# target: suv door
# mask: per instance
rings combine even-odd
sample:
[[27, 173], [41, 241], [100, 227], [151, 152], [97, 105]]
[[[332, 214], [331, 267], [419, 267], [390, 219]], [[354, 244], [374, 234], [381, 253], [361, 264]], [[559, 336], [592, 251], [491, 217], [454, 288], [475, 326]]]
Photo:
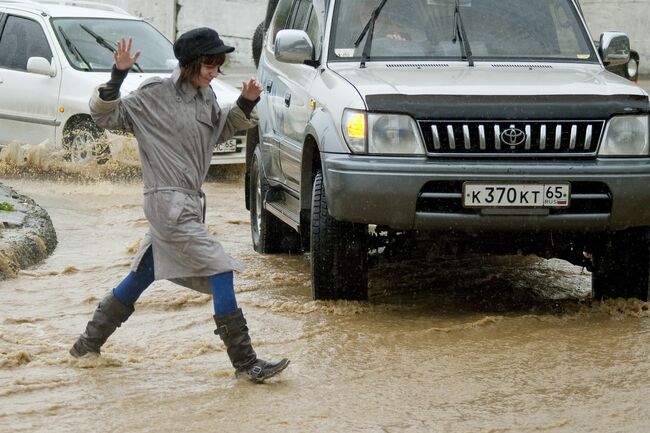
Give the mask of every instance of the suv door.
[[258, 78], [265, 90], [257, 107], [260, 117], [259, 129], [261, 148], [264, 154], [264, 169], [266, 177], [273, 182], [284, 183], [279, 160], [279, 144], [283, 119], [279, 117], [282, 113], [281, 109], [283, 101], [278, 90], [278, 76], [281, 72], [278, 68], [279, 62], [275, 61], [273, 51], [276, 34], [287, 26], [295, 0], [280, 0], [274, 13], [270, 28], [266, 35], [266, 41], [263, 47], [258, 73]]
[[[57, 106], [61, 73], [56, 73], [55, 77], [26, 71], [29, 57], [43, 57], [51, 63], [55, 61], [51, 42], [39, 19], [8, 13], [0, 24], [0, 146], [13, 141], [36, 144], [49, 140], [51, 144], [55, 143], [55, 128], [59, 126]], [[57, 65], [56, 71], [60, 71]]]
[[[278, 78], [278, 85], [282, 90], [282, 108], [284, 121], [282, 124], [280, 146], [280, 160], [282, 169], [287, 187], [299, 193], [300, 185], [301, 159], [302, 155], [305, 129], [312, 111], [310, 105], [309, 92], [317, 72], [314, 67], [302, 64], [294, 64], [282, 63], [280, 67], [281, 72]], [[294, 11], [289, 28], [306, 31], [313, 9], [311, 0], [300, 0], [295, 3]]]
[[[287, 188], [298, 193], [300, 186], [300, 177], [301, 159], [304, 136], [304, 131], [312, 110], [310, 106], [309, 93], [313, 81], [317, 74], [317, 70], [312, 66], [301, 64], [291, 64], [279, 62], [271, 55], [267, 56], [268, 68], [276, 73], [272, 88], [272, 103], [269, 108], [274, 111], [271, 118], [275, 119], [278, 136], [279, 158], [282, 180]], [[313, 34], [320, 34], [319, 25], [313, 10], [312, 0], [294, 0], [291, 12], [283, 28], [307, 31]]]

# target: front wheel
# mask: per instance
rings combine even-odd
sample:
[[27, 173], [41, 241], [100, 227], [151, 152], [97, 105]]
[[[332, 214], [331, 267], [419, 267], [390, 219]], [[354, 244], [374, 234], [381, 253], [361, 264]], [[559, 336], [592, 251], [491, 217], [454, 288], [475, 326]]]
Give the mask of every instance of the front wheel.
[[629, 230], [624, 232], [612, 234], [603, 245], [593, 253], [594, 268], [592, 272], [592, 294], [594, 299], [611, 298], [635, 298], [648, 302], [650, 291], [650, 243], [648, 239], [648, 230]]
[[323, 182], [322, 173], [318, 171], [313, 184], [311, 218], [311, 253], [312, 297], [317, 300], [333, 299], [364, 300], [368, 298], [368, 226], [364, 224], [357, 224], [348, 222], [338, 221], [329, 214], [327, 198]]
[[94, 160], [99, 164], [107, 162], [110, 157], [110, 151], [105, 131], [95, 124], [93, 120], [87, 117], [69, 123], [64, 130], [63, 137], [64, 158], [74, 163], [84, 164]]
[[256, 146], [251, 161], [249, 190], [250, 206], [251, 234], [254, 250], [260, 253], [271, 253], [292, 252], [297, 251], [299, 243], [299, 235], [289, 227], [266, 210], [262, 204], [267, 197], [270, 187], [265, 177], [261, 164], [261, 150]]

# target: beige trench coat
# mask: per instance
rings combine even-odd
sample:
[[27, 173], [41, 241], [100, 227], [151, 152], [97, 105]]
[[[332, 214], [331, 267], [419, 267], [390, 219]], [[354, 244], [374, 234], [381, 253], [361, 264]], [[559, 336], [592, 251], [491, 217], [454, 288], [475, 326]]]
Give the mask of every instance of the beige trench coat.
[[138, 142], [144, 186], [144, 212], [150, 227], [132, 263], [132, 271], [136, 270], [142, 257], [149, 247], [153, 248], [155, 280], [167, 279], [204, 293], [212, 293], [207, 276], [230, 271], [242, 271], [244, 266], [226, 254], [222, 246], [207, 230], [202, 220], [201, 187], [209, 168], [214, 145], [233, 136], [236, 131], [253, 127], [257, 123], [253, 112], [249, 120], [237, 105], [220, 107], [211, 88], [196, 89], [187, 83], [179, 82], [180, 71], [178, 67], [169, 79], [155, 78], [146, 81], [134, 92], [123, 98], [106, 102], [99, 97], [99, 85], [90, 100], [90, 108], [93, 119], [100, 126], [107, 129], [118, 129], [133, 133]]

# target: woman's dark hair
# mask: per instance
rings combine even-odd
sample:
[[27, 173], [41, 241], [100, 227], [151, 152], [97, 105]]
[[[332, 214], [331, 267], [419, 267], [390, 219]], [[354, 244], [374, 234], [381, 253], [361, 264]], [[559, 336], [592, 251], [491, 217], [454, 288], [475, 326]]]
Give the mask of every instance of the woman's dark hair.
[[200, 74], [201, 66], [204, 65], [212, 67], [217, 66], [222, 66], [226, 59], [226, 54], [223, 53], [219, 54], [213, 54], [200, 56], [193, 60], [185, 66], [181, 67], [180, 81], [191, 81]]

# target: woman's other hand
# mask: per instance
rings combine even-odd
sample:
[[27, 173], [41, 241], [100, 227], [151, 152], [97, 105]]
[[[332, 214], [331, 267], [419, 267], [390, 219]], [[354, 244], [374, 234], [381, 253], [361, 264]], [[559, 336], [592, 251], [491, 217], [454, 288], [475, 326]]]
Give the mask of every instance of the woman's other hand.
[[130, 36], [126, 42], [124, 38], [121, 38], [117, 43], [117, 50], [113, 53], [116, 67], [120, 70], [129, 70], [137, 61], [142, 51], [136, 51], [132, 57], [130, 52], [132, 48], [132, 39]]
[[262, 86], [255, 78], [251, 78], [247, 81], [242, 82], [242, 90], [241, 95], [246, 99], [251, 101], [255, 101], [259, 97], [262, 92]]

